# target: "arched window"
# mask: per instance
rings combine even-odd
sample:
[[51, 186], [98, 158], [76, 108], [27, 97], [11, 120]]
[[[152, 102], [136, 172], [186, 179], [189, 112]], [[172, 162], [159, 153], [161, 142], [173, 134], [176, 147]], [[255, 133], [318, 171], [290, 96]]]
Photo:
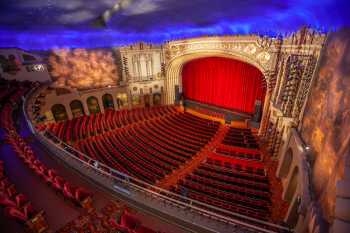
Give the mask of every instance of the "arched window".
[[104, 94], [102, 97], [102, 98], [104, 109], [114, 109], [114, 107], [113, 98], [111, 94]]
[[155, 105], [156, 106], [161, 104], [161, 94], [157, 93], [153, 94], [153, 105]]
[[133, 95], [132, 98], [132, 104], [133, 106], [137, 106], [140, 105], [140, 96], [138, 95]]
[[87, 99], [87, 103], [90, 114], [93, 114], [100, 113], [100, 109], [99, 105], [98, 100], [96, 97], [92, 96], [91, 96]]
[[68, 119], [68, 117], [65, 106], [61, 104], [56, 104], [52, 106], [51, 111], [56, 122], [63, 121], [69, 120]]
[[77, 100], [74, 100], [70, 103], [70, 107], [72, 112], [73, 118], [75, 118], [85, 115], [83, 105], [81, 101]]
[[128, 97], [126, 93], [118, 93], [117, 95], [117, 99], [118, 109], [124, 108], [124, 107], [128, 106]]
[[147, 94], [143, 96], [144, 100], [144, 103], [145, 107], [150, 107], [150, 100], [151, 96], [148, 94]]
[[291, 165], [292, 165], [293, 159], [293, 152], [291, 148], [289, 148], [286, 153], [283, 161], [282, 162], [280, 173], [281, 178], [285, 178], [289, 173]]

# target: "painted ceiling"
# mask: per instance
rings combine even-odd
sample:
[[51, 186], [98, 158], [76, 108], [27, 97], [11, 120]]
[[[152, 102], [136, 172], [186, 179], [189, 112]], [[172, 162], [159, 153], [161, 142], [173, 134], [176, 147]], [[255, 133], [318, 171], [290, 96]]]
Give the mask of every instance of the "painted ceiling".
[[[206, 35], [216, 35], [249, 34], [254, 33], [272, 36], [293, 32], [303, 26], [308, 26], [324, 32], [331, 31], [350, 26], [350, 18], [347, 14], [350, 9], [350, 2], [346, 0], [292, 0], [288, 1], [274, 0], [5, 0], [0, 2], [0, 47], [18, 47], [30, 50], [44, 50], [56, 47], [84, 47], [88, 48], [117, 46], [124, 45], [140, 41], [156, 43], [161, 43], [168, 40]], [[114, 10], [105, 26], [96, 26], [97, 18], [112, 7]]]

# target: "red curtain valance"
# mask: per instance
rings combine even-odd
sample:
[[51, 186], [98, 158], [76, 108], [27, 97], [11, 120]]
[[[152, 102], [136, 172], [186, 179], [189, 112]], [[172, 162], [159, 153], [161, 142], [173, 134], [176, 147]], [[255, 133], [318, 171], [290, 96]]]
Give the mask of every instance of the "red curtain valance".
[[217, 57], [208, 57], [190, 61], [190, 62], [184, 65], [182, 73], [183, 93], [185, 98], [207, 104], [210, 104], [232, 110], [248, 113], [253, 113], [255, 101], [259, 100], [263, 103], [266, 89], [262, 73], [255, 67], [246, 63], [232, 59]]

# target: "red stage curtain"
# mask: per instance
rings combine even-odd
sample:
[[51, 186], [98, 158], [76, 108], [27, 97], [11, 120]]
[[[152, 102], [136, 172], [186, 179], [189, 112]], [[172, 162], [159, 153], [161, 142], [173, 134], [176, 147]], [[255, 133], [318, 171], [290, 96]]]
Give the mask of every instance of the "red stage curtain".
[[255, 100], [259, 100], [263, 103], [265, 95], [266, 85], [262, 74], [258, 69], [251, 65], [243, 62], [227, 58], [213, 57], [208, 57], [206, 58], [196, 59], [184, 65], [182, 73], [183, 93], [185, 98], [203, 103], [217, 106], [236, 111], [248, 113], [254, 113]]

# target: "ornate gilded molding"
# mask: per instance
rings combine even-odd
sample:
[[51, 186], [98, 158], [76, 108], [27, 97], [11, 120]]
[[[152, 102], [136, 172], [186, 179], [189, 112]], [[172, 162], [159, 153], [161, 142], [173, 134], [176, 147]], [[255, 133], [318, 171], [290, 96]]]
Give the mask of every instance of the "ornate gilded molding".
[[230, 55], [238, 59], [256, 66], [263, 72], [271, 70], [274, 53], [272, 53], [271, 46], [272, 42], [267, 42], [261, 41], [261, 38], [257, 36], [239, 36], [241, 37], [209, 38], [198, 38], [184, 41], [180, 41], [170, 42], [166, 45], [165, 50], [165, 57], [168, 64], [175, 59], [181, 56], [187, 55], [189, 54], [205, 52], [225, 54]]

